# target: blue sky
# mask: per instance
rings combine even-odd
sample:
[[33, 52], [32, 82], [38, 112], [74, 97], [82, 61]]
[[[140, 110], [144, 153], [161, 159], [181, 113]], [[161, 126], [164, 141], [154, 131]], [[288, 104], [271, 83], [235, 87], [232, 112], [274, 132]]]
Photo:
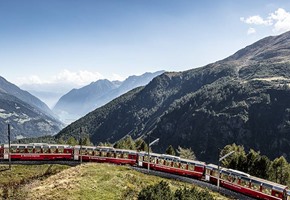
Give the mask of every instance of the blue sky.
[[225, 58], [240, 49], [266, 36], [280, 34], [290, 29], [290, 0], [271, 1], [265, 0], [205, 0], [201, 1], [175, 0], [23, 0], [0, 0], [0, 75], [9, 81], [20, 85], [24, 83], [55, 83], [72, 82], [83, 85], [100, 78], [117, 79], [124, 79], [130, 75], [161, 70], [172, 71], [181, 71], [201, 66]]

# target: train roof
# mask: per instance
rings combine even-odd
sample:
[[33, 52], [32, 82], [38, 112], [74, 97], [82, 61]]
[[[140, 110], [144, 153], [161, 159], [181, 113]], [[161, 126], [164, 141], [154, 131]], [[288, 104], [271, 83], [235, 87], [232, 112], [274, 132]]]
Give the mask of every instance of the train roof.
[[[192, 164], [196, 165], [205, 166], [206, 164], [205, 162], [193, 160], [181, 158], [180, 157], [166, 154], [164, 154], [150, 153], [150, 156], [155, 157], [161, 158], [161, 159], [177, 161], [179, 162]], [[141, 151], [143, 152], [138, 152], [138, 154], [144, 156], [144, 155], [148, 155], [148, 152], [147, 152]]]
[[[39, 143], [29, 143], [27, 144], [12, 144], [9, 146], [14, 147], [34, 147], [38, 146], [45, 147], [56, 147], [60, 148], [58, 147], [68, 148], [72, 148], [72, 146], [71, 145], [59, 144], [55, 144]], [[7, 144], [3, 144], [5, 145], [3, 146], [8, 148], [9, 145]]]
[[191, 163], [191, 164], [204, 166], [207, 164], [204, 162], [196, 160], [192, 160], [188, 159], [180, 158], [180, 162], [187, 163]]

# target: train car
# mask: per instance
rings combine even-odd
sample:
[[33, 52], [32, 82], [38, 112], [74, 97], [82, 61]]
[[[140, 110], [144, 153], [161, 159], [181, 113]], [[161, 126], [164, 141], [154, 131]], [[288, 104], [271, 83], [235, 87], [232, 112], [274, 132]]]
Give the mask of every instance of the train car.
[[83, 161], [92, 162], [108, 163], [119, 164], [123, 164], [136, 165], [137, 154], [136, 151], [119, 149], [116, 149], [112, 147], [103, 147], [97, 146], [99, 147], [91, 146], [75, 146], [74, 149], [74, 160], [78, 160], [82, 159]]
[[[71, 146], [67, 145], [56, 144], [36, 143], [31, 143], [29, 144], [11, 144], [10, 148], [10, 152], [11, 160], [71, 160], [72, 158], [73, 153], [73, 149]], [[5, 160], [9, 159], [9, 148], [8, 144], [5, 144], [1, 146], [1, 150], [4, 161]]]
[[[255, 177], [240, 171], [224, 168], [220, 168], [220, 186], [221, 186], [234, 191], [239, 192], [257, 199], [276, 200], [289, 200], [290, 196], [286, 186], [269, 181]], [[207, 180], [217, 185], [218, 177], [218, 166], [211, 164], [207, 164], [206, 169], [205, 176]]]
[[150, 152], [149, 157], [147, 152], [142, 152], [138, 153], [138, 165], [142, 167], [148, 168], [149, 164], [149, 168], [154, 170], [161, 171], [174, 174], [200, 179], [202, 178], [205, 168], [206, 164], [203, 162], [184, 159], [180, 158], [180, 157], [163, 154], [159, 154], [151, 153]]

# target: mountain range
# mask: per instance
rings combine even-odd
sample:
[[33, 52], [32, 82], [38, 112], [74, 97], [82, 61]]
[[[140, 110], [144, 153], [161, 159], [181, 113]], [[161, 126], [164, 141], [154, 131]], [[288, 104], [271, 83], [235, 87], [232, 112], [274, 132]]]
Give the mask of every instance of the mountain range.
[[41, 101], [37, 98], [26, 91], [22, 90], [2, 77], [0, 77], [0, 133], [0, 141], [5, 142], [8, 140], [7, 135], [7, 124], [9, 123], [11, 126], [11, 133], [12, 139], [19, 139], [25, 137], [31, 137], [47, 135], [51, 135], [56, 133], [63, 127], [63, 123], [60, 122], [46, 104]]
[[244, 145], [246, 149], [252, 148], [271, 158], [283, 155], [290, 161], [290, 31], [278, 36], [270, 36], [244, 48], [227, 58], [205, 66], [182, 72], [166, 72], [156, 77], [148, 84], [129, 91], [105, 105], [91, 112], [60, 131], [55, 137], [65, 139], [71, 136], [76, 136], [80, 127], [85, 127], [93, 143], [106, 142], [114, 143], [124, 137], [129, 135], [135, 139], [140, 137], [146, 139], [160, 138], [158, 145], [152, 147], [154, 151], [163, 152], [170, 145], [176, 148], [180, 146], [192, 149], [200, 160], [216, 162], [220, 148], [233, 143]]
[[53, 108], [53, 112], [57, 114], [60, 118], [60, 119], [66, 123], [70, 123], [76, 120], [99, 107], [104, 105], [110, 101], [134, 88], [148, 84], [153, 78], [163, 73], [165, 71], [160, 71], [152, 73], [147, 72], [139, 76], [130, 76], [125, 80], [123, 82], [119, 81], [110, 81], [106, 79], [97, 81], [90, 84], [79, 89], [74, 89], [69, 92], [61, 97]]

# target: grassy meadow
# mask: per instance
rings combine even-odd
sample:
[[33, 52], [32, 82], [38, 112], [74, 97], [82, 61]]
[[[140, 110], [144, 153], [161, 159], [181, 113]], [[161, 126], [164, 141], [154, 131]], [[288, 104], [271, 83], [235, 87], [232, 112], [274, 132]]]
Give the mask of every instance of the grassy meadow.
[[[1, 194], [3, 199], [27, 199], [31, 200], [35, 199], [48, 200], [46, 199], [71, 200], [83, 199], [94, 200], [128, 200], [137, 199], [138, 193], [147, 186], [158, 183], [162, 180], [164, 180], [168, 182], [172, 190], [184, 187], [191, 188], [191, 184], [181, 182], [143, 174], [133, 170], [126, 166], [120, 166], [105, 164], [91, 163], [87, 163], [75, 167], [71, 167], [59, 165], [24, 165], [13, 165], [11, 171], [7, 170], [8, 166], [0, 166], [0, 188]], [[215, 197], [219, 200], [227, 198], [214, 193]]]

